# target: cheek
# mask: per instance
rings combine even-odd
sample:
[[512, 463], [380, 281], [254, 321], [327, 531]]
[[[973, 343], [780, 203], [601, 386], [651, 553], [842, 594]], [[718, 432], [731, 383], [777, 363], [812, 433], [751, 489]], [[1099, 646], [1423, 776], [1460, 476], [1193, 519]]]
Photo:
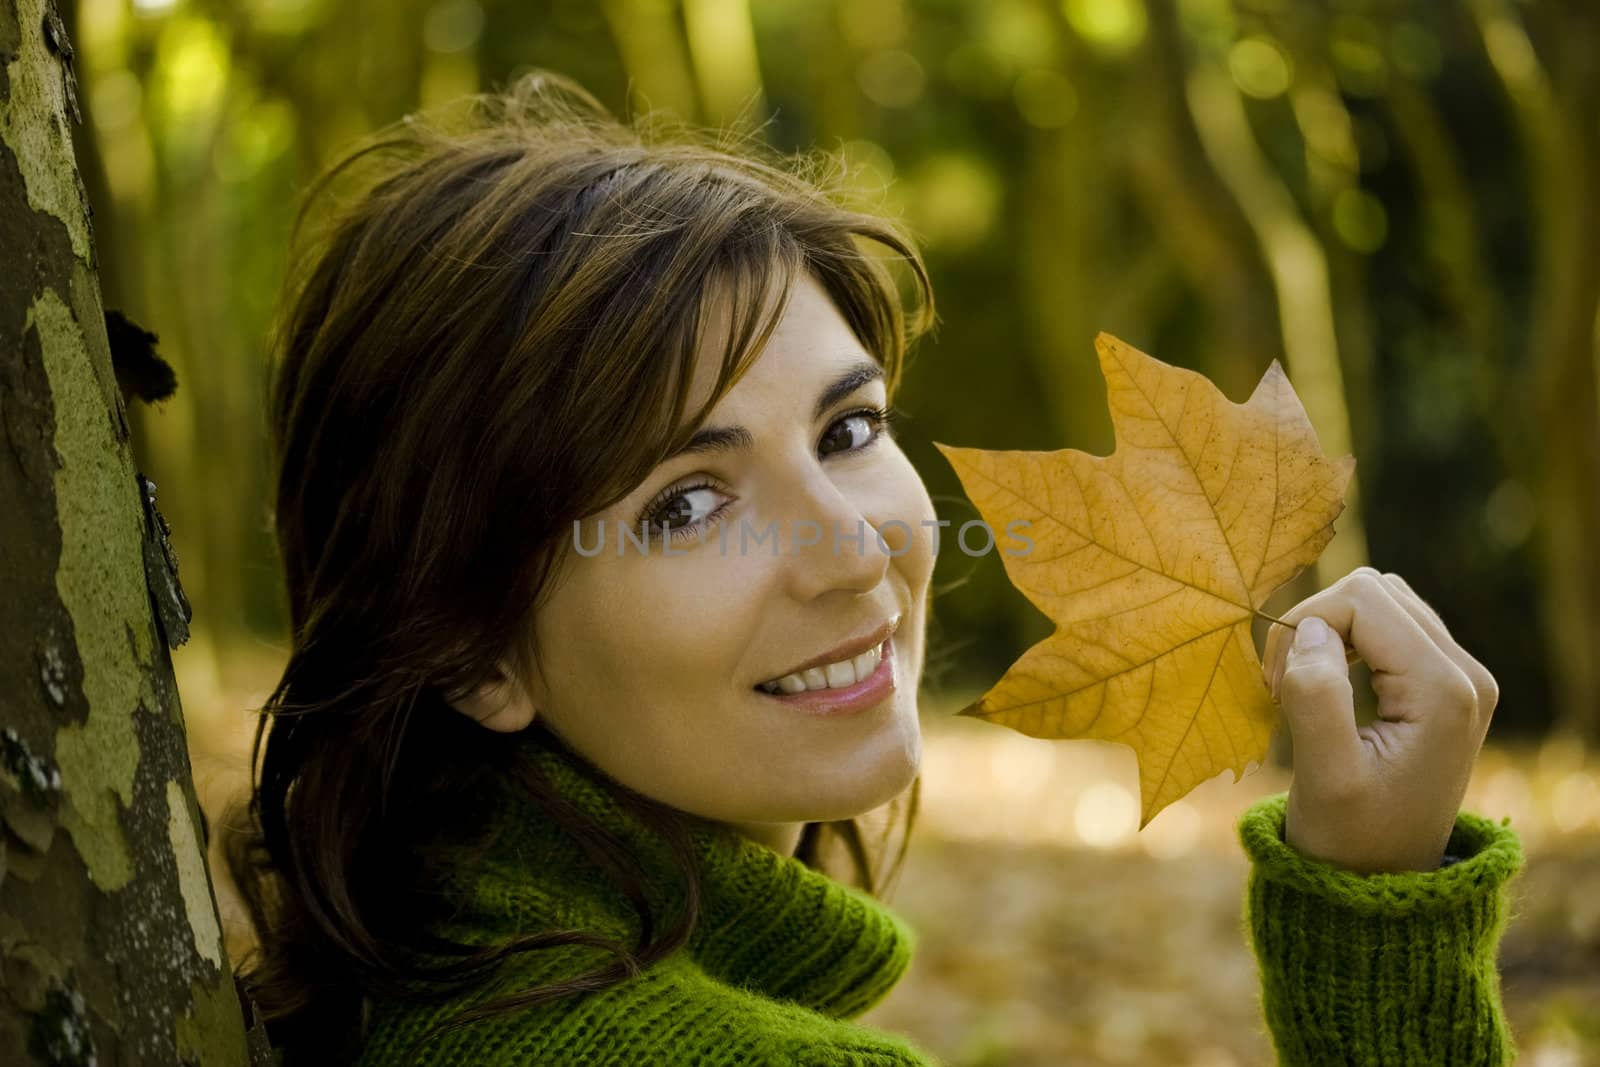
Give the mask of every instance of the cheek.
[[596, 568], [599, 572], [584, 591], [572, 590], [585, 609], [563, 636], [588, 698], [622, 702], [622, 706], [664, 708], [680, 696], [696, 701], [728, 685], [745, 635], [751, 632], [753, 614], [749, 583], [741, 582], [727, 559], [678, 557], [641, 560], [639, 564]]
[[[891, 526], [883, 532], [884, 539], [898, 552], [909, 536], [909, 544], [894, 560], [895, 565], [906, 578], [914, 591], [920, 594], [931, 577], [935, 560], [933, 541], [936, 512], [925, 484], [902, 453], [897, 458], [898, 466], [894, 493], [882, 521], [895, 520], [905, 526]], [[942, 540], [950, 533], [949, 529], [938, 532]]]

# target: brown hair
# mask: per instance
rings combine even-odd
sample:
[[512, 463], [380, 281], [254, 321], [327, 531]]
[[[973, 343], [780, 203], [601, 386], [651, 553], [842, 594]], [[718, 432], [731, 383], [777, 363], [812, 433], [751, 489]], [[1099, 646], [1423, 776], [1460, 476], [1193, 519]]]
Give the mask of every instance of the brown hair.
[[[464, 124], [443, 112], [385, 127], [344, 155], [309, 189], [296, 221], [284, 298], [275, 328], [270, 417], [275, 470], [275, 531], [286, 579], [292, 634], [290, 657], [257, 725], [248, 813], [229, 819], [228, 862], [258, 935], [240, 973], [289, 1063], [356, 1051], [365, 992], [411, 997], [457, 991], [515, 952], [579, 941], [613, 950], [617, 962], [566, 982], [518, 992], [450, 1018], [451, 1025], [621, 981], [686, 943], [695, 925], [699, 873], [675, 810], [613, 784], [621, 800], [663, 836], [681, 861], [690, 904], [674, 927], [657, 931], [644, 903], [642, 873], [611, 836], [563, 806], [537, 774], [511, 756], [516, 747], [446, 705], [485, 680], [503, 655], [525, 672], [539, 651], [526, 637], [573, 521], [614, 504], [684, 442], [759, 353], [800, 270], [815, 275], [869, 353], [882, 363], [892, 400], [912, 341], [936, 325], [931, 286], [913, 239], [897, 222], [849, 206], [844, 173], [823, 153], [780, 157], [746, 137], [701, 131], [653, 113], [624, 124], [569, 78], [537, 70], [504, 91], [467, 97]], [[439, 864], [465, 861], [470, 799], [490, 775], [512, 775], [641, 908], [641, 942], [630, 947], [580, 930], [547, 931], [485, 948], [440, 942], [422, 931]], [[859, 819], [807, 824], [797, 856], [880, 897], [897, 876], [915, 814], [919, 780], [892, 805]], [[684, 410], [710, 292], [731, 293], [733, 326], [713, 393], [701, 412]], [[354, 186], [310, 242], [299, 247], [309, 207], [344, 181]], [[914, 303], [882, 260], [883, 250], [910, 267]], [[882, 861], [897, 827], [901, 844], [891, 870]], [[456, 960], [424, 968], [418, 954]]]

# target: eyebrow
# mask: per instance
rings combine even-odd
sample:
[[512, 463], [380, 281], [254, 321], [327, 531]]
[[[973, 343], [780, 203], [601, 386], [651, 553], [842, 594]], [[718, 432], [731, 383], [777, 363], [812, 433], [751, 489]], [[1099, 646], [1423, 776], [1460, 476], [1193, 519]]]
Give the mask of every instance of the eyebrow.
[[[686, 445], [666, 458], [663, 463], [691, 454], [711, 454], [750, 449], [755, 439], [750, 431], [741, 426], [706, 427], [695, 433]], [[849, 368], [822, 391], [814, 405], [813, 421], [820, 419], [833, 405], [865, 385], [884, 377], [883, 367], [873, 362], [861, 362]]]

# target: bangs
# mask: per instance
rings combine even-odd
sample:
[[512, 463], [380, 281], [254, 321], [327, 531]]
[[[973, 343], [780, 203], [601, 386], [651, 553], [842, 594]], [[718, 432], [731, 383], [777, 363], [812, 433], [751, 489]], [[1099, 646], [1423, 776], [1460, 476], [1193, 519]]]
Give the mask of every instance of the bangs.
[[[671, 367], [668, 387], [663, 389], [664, 401], [656, 412], [658, 430], [646, 444], [651, 469], [686, 445], [714, 408], [758, 360], [787, 307], [792, 287], [805, 269], [806, 257], [791, 235], [775, 227], [758, 239], [730, 246], [728, 256], [709, 272], [694, 309], [693, 321]], [[702, 350], [720, 341], [719, 367], [706, 400], [697, 408], [689, 410], [689, 397]]]

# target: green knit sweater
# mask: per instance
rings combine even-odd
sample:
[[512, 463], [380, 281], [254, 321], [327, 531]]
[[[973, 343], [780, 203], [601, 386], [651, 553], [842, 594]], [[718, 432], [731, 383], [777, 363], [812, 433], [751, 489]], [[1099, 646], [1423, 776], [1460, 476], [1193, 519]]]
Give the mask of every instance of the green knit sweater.
[[[851, 1021], [883, 998], [908, 969], [916, 935], [893, 910], [865, 894], [715, 823], [695, 821], [692, 839], [704, 872], [700, 923], [686, 947], [618, 986], [525, 1008], [413, 1043], [429, 1026], [463, 1006], [595, 968], [615, 959], [602, 949], [577, 944], [513, 955], [495, 979], [443, 1005], [372, 1002], [359, 1067], [399, 1067], [404, 1064], [486, 1067], [653, 1067], [657, 1065], [808, 1067], [936, 1067], [939, 1059], [900, 1036]], [[1462, 861], [1434, 872], [1363, 877], [1312, 861], [1282, 841], [1286, 793], [1255, 802], [1238, 822], [1239, 837], [1253, 863], [1245, 903], [1246, 924], [1259, 962], [1265, 1016], [1283, 1065], [1499, 1065], [1512, 1063], [1513, 1048], [1498, 1000], [1497, 945], [1506, 915], [1503, 888], [1522, 862], [1515, 833], [1469, 813], [1459, 815], [1448, 851]], [[632, 906], [509, 786], [503, 795], [501, 833], [474, 875], [459, 884], [461, 909], [442, 931], [475, 945], [553, 926], [596, 931], [634, 945], [640, 927]], [[655, 837], [564, 756], [540, 746], [531, 755], [566, 798], [618, 834], [666, 888], [673, 886], [671, 859]], [[658, 902], [674, 908], [682, 899], [668, 888]]]

